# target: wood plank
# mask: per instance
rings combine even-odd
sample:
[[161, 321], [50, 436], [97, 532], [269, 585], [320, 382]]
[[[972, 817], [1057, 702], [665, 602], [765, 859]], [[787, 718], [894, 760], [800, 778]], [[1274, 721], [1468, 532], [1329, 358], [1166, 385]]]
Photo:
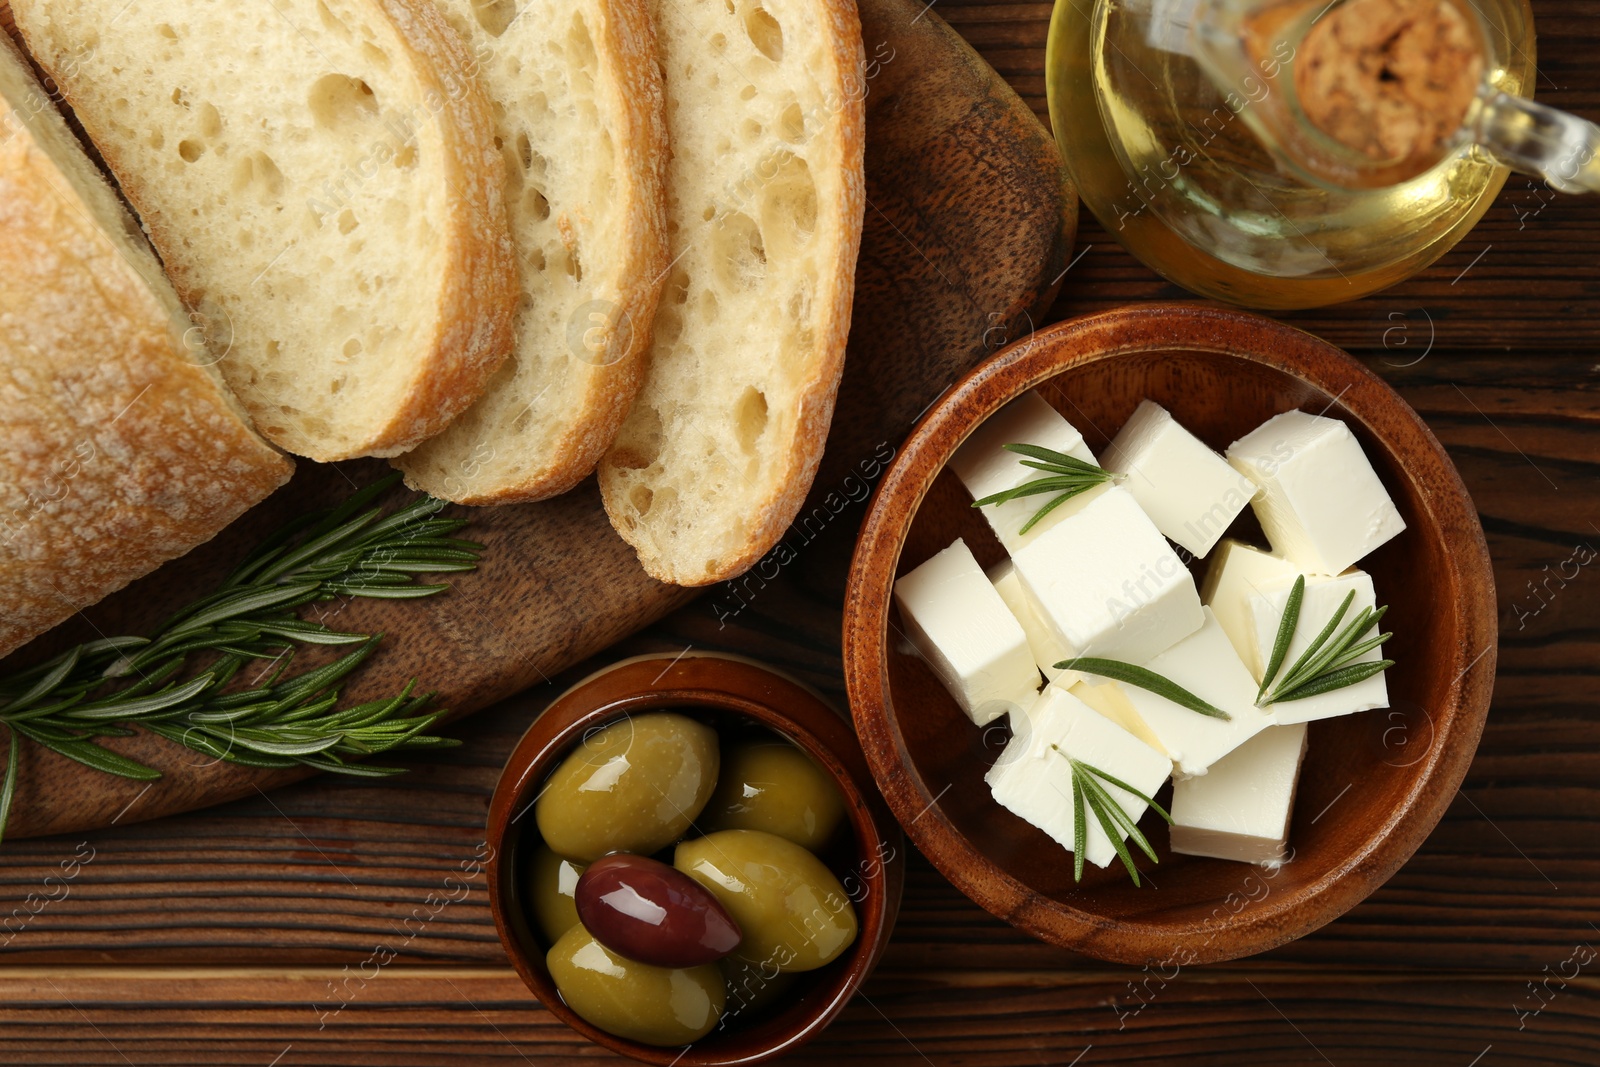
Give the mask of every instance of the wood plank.
[[[587, 667], [635, 652], [722, 649], [765, 658], [840, 698], [837, 587], [831, 561], [805, 550], [775, 580], [722, 587], [583, 667], [456, 726], [464, 746], [417, 763], [413, 774], [383, 782], [314, 781], [197, 814], [75, 837], [7, 842], [0, 867], [0, 942], [16, 961], [51, 965], [114, 959], [131, 962], [359, 963], [379, 939], [404, 937], [403, 961], [501, 961], [480, 880], [425, 923], [404, 920], [433, 893], [456, 893], [445, 882], [474, 853], [500, 763], [546, 699]], [[1600, 729], [1589, 699], [1600, 661], [1600, 567], [1589, 565], [1538, 609], [1526, 585], [1567, 560], [1578, 543], [1600, 544], [1600, 432], [1592, 357], [1578, 354], [1515, 364], [1487, 354], [1438, 353], [1411, 367], [1386, 366], [1383, 354], [1366, 358], [1429, 416], [1483, 510], [1497, 567], [1504, 642], [1496, 699], [1482, 746], [1464, 790], [1420, 854], [1387, 886], [1343, 920], [1268, 957], [1283, 962], [1393, 968], [1534, 968], [1586, 931], [1600, 906]], [[920, 859], [912, 859], [907, 897], [887, 966], [943, 971], [957, 949], [963, 967], [1014, 969], [1091, 966], [1036, 943], [971, 905]], [[43, 883], [83, 840], [95, 855], [65, 889]], [[1523, 454], [1557, 478], [1559, 490], [1542, 481]], [[860, 516], [850, 511], [836, 521], [847, 531]], [[41, 897], [60, 896], [29, 918]]]
[[[1189, 1063], [1205, 1067], [1305, 1064], [1356, 1064], [1592, 1066], [1594, 1029], [1600, 1021], [1600, 982], [1587, 975], [1551, 982], [1541, 1001], [1526, 989], [1539, 971], [1481, 974], [1468, 979], [1424, 973], [1378, 979], [1349, 973], [1231, 968], [1141, 976], [1134, 982], [1075, 972], [973, 971], [920, 974], [879, 971], [831, 1029], [785, 1063], [1028, 1065]], [[509, 970], [410, 969], [395, 964], [368, 979], [334, 970], [261, 971], [23, 970], [0, 976], [0, 1035], [9, 1061], [91, 1067], [175, 1063], [253, 1067], [325, 1064], [435, 1067], [438, 1063], [625, 1063], [587, 1044], [540, 1009]], [[1570, 949], [1551, 962], [1574, 972]]]
[[[1503, 643], [1494, 710], [1463, 792], [1417, 857], [1367, 902], [1326, 929], [1253, 962], [1188, 971], [1165, 987], [1133, 969], [1106, 967], [1036, 943], [979, 910], [913, 855], [902, 917], [884, 967], [819, 1044], [791, 1060], [992, 1065], [1085, 1063], [1535, 1065], [1595, 1063], [1600, 1003], [1592, 965], [1533, 1018], [1530, 986], [1561, 967], [1578, 943], [1600, 941], [1600, 723], [1592, 712], [1600, 652], [1600, 579], [1593, 565], [1541, 597], [1536, 591], [1580, 543], [1600, 544], [1600, 293], [1600, 199], [1555, 198], [1515, 177], [1480, 228], [1442, 262], [1409, 283], [1354, 304], [1286, 317], [1360, 354], [1429, 419], [1479, 502], [1497, 569]], [[50, 1064], [386, 1064], [586, 1062], [607, 1058], [540, 1012], [503, 964], [478, 878], [446, 883], [473, 854], [501, 759], [554, 687], [539, 687], [458, 726], [464, 745], [389, 783], [310, 782], [193, 815], [73, 837], [7, 843], [0, 857], [0, 996], [4, 1062]], [[839, 696], [837, 581], [859, 511], [847, 511], [777, 579], [721, 588], [604, 655], [720, 648], [765, 658]], [[1043, 43], [1049, 4], [939, 0], [940, 11], [1043, 113]], [[1542, 99], [1600, 116], [1600, 23], [1585, 0], [1539, 0]], [[1053, 317], [1179, 292], [1160, 281], [1087, 218]], [[400, 959], [319, 1031], [344, 982], [380, 942], [402, 948]], [[194, 966], [249, 963], [271, 969], [195, 971]]]

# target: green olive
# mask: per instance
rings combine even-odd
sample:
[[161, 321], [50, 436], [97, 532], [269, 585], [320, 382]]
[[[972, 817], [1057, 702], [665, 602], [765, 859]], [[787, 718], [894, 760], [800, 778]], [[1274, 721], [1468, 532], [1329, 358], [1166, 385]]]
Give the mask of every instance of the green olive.
[[783, 837], [804, 848], [815, 850], [826, 844], [844, 815], [844, 802], [833, 780], [802, 750], [785, 741], [763, 741], [737, 745], [725, 755], [718, 785], [699, 822], [707, 831], [730, 829], [760, 830]]
[[760, 1017], [773, 1007], [782, 1002], [796, 980], [795, 973], [778, 971], [775, 966], [730, 955], [717, 962], [726, 981], [727, 994], [724, 1015], [724, 1025], [737, 1021], [744, 1022]]
[[564, 1002], [583, 1019], [613, 1035], [642, 1043], [663, 1046], [685, 1045], [702, 1037], [716, 1027], [726, 1002], [724, 979], [715, 963], [684, 969], [669, 969], [636, 962], [612, 953], [579, 924], [566, 932], [547, 953], [546, 963]]
[[647, 854], [660, 850], [681, 837], [704, 806], [715, 785], [719, 767], [718, 737], [713, 729], [684, 715], [654, 712], [618, 720], [585, 737], [545, 783], [535, 806], [536, 824], [546, 844], [558, 855], [587, 863], [616, 850]]
[[586, 868], [584, 864], [576, 864], [557, 855], [547, 847], [541, 845], [533, 851], [525, 869], [525, 885], [532, 912], [546, 943], [553, 943], [579, 922], [573, 893], [579, 877]]
[[774, 834], [751, 830], [725, 830], [678, 844], [673, 864], [710, 890], [734, 918], [744, 935], [736, 954], [786, 972], [812, 970], [831, 962], [855, 941], [858, 920], [840, 881], [810, 851]]

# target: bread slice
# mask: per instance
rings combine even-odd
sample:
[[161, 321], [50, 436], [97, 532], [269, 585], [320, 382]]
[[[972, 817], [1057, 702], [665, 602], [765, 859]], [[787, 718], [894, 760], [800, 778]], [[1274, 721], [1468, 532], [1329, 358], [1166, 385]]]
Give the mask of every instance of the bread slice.
[[205, 540], [289, 479], [293, 464], [250, 430], [248, 419], [229, 394], [133, 220], [95, 169], [7, 37], [0, 33], [0, 589], [0, 656], [78, 611]]
[[809, 489], [827, 432], [847, 338], [863, 207], [864, 106], [860, 25], [851, 0], [705, 0], [657, 5], [657, 26], [666, 83], [672, 156], [667, 187], [673, 265], [654, 325], [654, 342], [645, 384], [615, 444], [600, 466], [600, 483], [608, 516], [654, 577], [686, 585], [703, 585], [741, 573], [776, 543]]
[[439, 435], [394, 462], [413, 487], [462, 503], [487, 504], [537, 500], [563, 492], [591, 473], [622, 423], [642, 378], [650, 325], [665, 275], [664, 171], [667, 151], [663, 96], [649, 6], [636, 0], [526, 0], [490, 4], [481, 0], [435, 0], [472, 52], [478, 76], [495, 107], [498, 140], [507, 159], [507, 205], [523, 276], [514, 355], [495, 377], [485, 395]]
[[508, 353], [518, 280], [501, 196], [504, 176], [487, 101], [471, 76], [460, 42], [427, 0], [275, 0], [242, 4], [195, 0], [131, 3], [127, 0], [12, 0], [16, 23], [36, 59], [61, 89], [142, 219], [182, 298], [201, 315], [222, 371], [264, 435], [291, 451], [321, 460], [398, 454], [438, 431], [471, 403]]

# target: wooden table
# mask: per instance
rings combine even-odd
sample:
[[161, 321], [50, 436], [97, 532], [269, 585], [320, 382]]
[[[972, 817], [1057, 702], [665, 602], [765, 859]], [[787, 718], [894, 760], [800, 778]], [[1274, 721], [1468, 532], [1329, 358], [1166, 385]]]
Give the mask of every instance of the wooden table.
[[[1515, 177], [1478, 229], [1432, 269], [1392, 292], [1288, 320], [1347, 348], [1400, 389], [1445, 443], [1479, 505], [1498, 573], [1502, 644], [1494, 710], [1467, 783], [1428, 843], [1392, 881], [1349, 915], [1308, 938], [1252, 960], [1162, 975], [1091, 962], [1035, 942], [978, 909], [914, 856], [897, 934], [880, 970], [834, 1028], [793, 1062], [936, 1064], [1448, 1065], [1600, 1064], [1600, 920], [1600, 563], [1600, 483], [1600, 199], [1565, 198]], [[572, 1061], [606, 1058], [543, 1012], [507, 967], [488, 914], [482, 875], [462, 879], [478, 850], [489, 796], [510, 746], [566, 677], [459, 724], [464, 746], [376, 785], [325, 778], [205, 812], [74, 837], [6, 843], [0, 865], [0, 1061], [9, 1064], [425, 1065]], [[728, 627], [718, 626], [713, 593], [607, 654], [722, 648], [758, 656], [795, 672], [841, 699], [838, 585], [803, 558], [758, 594]], [[1600, 19], [1591, 0], [1535, 0], [1542, 37], [1538, 95], [1555, 105], [1600, 118]], [[1046, 4], [939, 0], [937, 11], [966, 35], [1042, 114]], [[1182, 294], [1154, 277], [1088, 219], [1056, 316]], [[382, 968], [372, 959], [380, 946], [398, 955]]]

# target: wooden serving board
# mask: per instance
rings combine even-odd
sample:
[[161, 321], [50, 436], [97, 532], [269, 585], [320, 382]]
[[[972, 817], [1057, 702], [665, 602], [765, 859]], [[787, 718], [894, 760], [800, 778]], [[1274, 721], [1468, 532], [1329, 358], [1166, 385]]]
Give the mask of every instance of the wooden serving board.
[[[920, 413], [963, 371], [1043, 318], [1067, 265], [1076, 225], [1076, 203], [1050, 136], [1005, 82], [934, 13], [909, 0], [862, 0], [866, 62], [860, 83], [867, 100], [867, 203], [849, 353], [827, 454], [797, 528], [810, 516], [837, 550], [813, 555], [840, 570], [859, 519], [859, 485], [872, 478]], [[414, 676], [457, 716], [481, 709], [601, 650], [695, 595], [650, 579], [607, 523], [592, 480], [561, 498], [533, 505], [452, 510], [473, 520], [463, 535], [487, 546], [477, 572], [455, 576], [449, 593], [419, 602], [358, 600], [327, 605], [330, 626], [387, 635], [379, 651], [349, 680], [347, 701], [392, 694]], [[100, 774], [30, 744], [24, 747], [8, 837], [70, 832], [147, 819], [231, 800], [305, 776], [305, 771], [259, 771], [210, 760], [147, 734], [105, 742], [164, 773], [150, 785]], [[0, 663], [0, 674], [100, 635], [145, 633], [180, 605], [210, 590], [261, 535], [291, 516], [336, 502], [387, 471], [379, 460], [320, 466], [303, 460], [293, 481], [209, 543], [107, 599]], [[9, 11], [0, 3], [0, 23], [9, 28]], [[397, 489], [390, 502], [412, 497]]]

